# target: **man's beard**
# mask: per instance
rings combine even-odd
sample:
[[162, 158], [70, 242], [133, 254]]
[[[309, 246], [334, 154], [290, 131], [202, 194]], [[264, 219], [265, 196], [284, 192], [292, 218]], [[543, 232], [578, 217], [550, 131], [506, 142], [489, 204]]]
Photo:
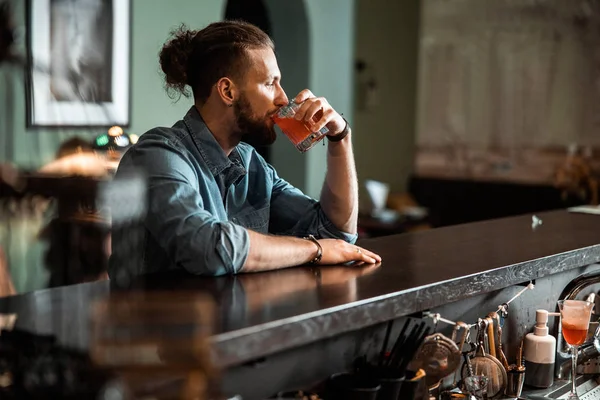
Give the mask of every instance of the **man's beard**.
[[239, 130], [242, 135], [241, 140], [253, 146], [261, 146], [273, 144], [276, 139], [276, 133], [273, 126], [267, 125], [270, 118], [267, 114], [263, 119], [259, 119], [253, 116], [251, 106], [245, 95], [243, 93], [238, 100], [234, 104], [234, 112], [236, 119], [236, 123]]

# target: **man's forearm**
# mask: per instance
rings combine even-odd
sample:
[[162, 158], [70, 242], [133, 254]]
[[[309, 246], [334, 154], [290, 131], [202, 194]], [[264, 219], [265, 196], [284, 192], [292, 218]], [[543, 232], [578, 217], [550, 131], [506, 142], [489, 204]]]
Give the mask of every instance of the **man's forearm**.
[[321, 239], [317, 241], [302, 239], [294, 237], [274, 236], [264, 235], [247, 229], [250, 245], [244, 264], [239, 272], [254, 272], [285, 268], [305, 264], [314, 260], [322, 265], [339, 265], [356, 261], [360, 264], [381, 262], [381, 257], [366, 249], [339, 239]]
[[249, 230], [248, 231], [250, 238], [250, 247], [247, 259], [240, 272], [254, 272], [271, 270], [301, 265], [309, 262], [315, 258], [319, 249], [312, 241], [294, 237], [266, 235]]
[[328, 142], [327, 161], [327, 172], [320, 199], [321, 206], [326, 215], [339, 230], [353, 234], [357, 232], [358, 205], [358, 190], [357, 177], [350, 133], [341, 142]]

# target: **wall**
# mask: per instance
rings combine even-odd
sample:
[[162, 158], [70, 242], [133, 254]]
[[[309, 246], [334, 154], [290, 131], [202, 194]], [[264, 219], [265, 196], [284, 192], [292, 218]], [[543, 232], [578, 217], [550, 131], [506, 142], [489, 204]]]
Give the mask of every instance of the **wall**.
[[[315, 0], [298, 0], [282, 2], [277, 0], [266, 0], [273, 25], [273, 34], [276, 46], [282, 78], [282, 84], [289, 98], [293, 98], [300, 90], [308, 88], [317, 96], [324, 96], [336, 110], [341, 113], [352, 123], [353, 118], [352, 97], [353, 64], [354, 52], [354, 0], [330, 0], [326, 2]], [[302, 155], [294, 149], [286, 138], [280, 136], [274, 145], [272, 152], [272, 162], [281, 176], [306, 192], [310, 197], [319, 198], [326, 171], [326, 147], [319, 145]], [[305, 28], [305, 14], [308, 24]]]
[[[338, 112], [343, 113], [349, 122], [353, 123], [353, 109], [352, 105], [353, 93], [352, 87], [354, 51], [353, 47], [355, 26], [355, 0], [305, 0], [310, 22], [311, 56], [311, 63], [310, 88], [316, 95], [326, 97], [329, 102]], [[306, 193], [318, 199], [326, 171], [326, 147], [320, 145], [315, 147], [306, 154], [306, 168], [307, 172]]]
[[[417, 73], [420, 0], [410, 0], [390, 2], [383, 0], [358, 0], [356, 14], [356, 58], [364, 60], [370, 69], [366, 74], [375, 79], [377, 86], [373, 103], [361, 108], [365, 94], [357, 88], [353, 131], [359, 180], [374, 179], [390, 183], [393, 191], [403, 191], [407, 178], [412, 169], [416, 126]], [[357, 75], [357, 83], [364, 78]]]
[[187, 0], [133, 0], [132, 87], [133, 95], [131, 132], [142, 133], [156, 126], [170, 126], [185, 114], [193, 102], [191, 99], [182, 98], [176, 103], [166, 96], [158, 62], [158, 53], [168, 36], [169, 31], [181, 23], [185, 24], [194, 29], [200, 28], [212, 22], [220, 20], [224, 12], [224, 0], [201, 1]]
[[[298, 0], [293, 7], [297, 10], [304, 8], [309, 23], [307, 33], [292, 29], [295, 14], [287, 8], [270, 1], [275, 16], [286, 16], [288, 24], [275, 24], [275, 33], [283, 53], [292, 54], [297, 40], [310, 41], [305, 52], [311, 60], [306, 60], [303, 73], [292, 72], [293, 67], [298, 68], [293, 59], [279, 60], [285, 73], [283, 83], [290, 76], [290, 94], [308, 86], [317, 95], [327, 97], [331, 104], [352, 121], [352, 75], [354, 12], [354, 1], [338, 0], [323, 2], [316, 0]], [[169, 126], [184, 115], [192, 101], [184, 98], [176, 102], [166, 96], [158, 64], [157, 53], [167, 37], [170, 30], [182, 22], [193, 28], [201, 27], [213, 21], [219, 20], [223, 17], [225, 1], [166, 0], [132, 0], [132, 26], [131, 125], [129, 131], [133, 133], [142, 133], [155, 126]], [[22, 72], [4, 67], [0, 70], [0, 138], [0, 161], [11, 161], [25, 168], [36, 168], [52, 159], [59, 144], [66, 138], [76, 135], [91, 139], [103, 129], [84, 130], [80, 129], [25, 129], [25, 98]], [[325, 149], [320, 147], [304, 155], [297, 154], [286, 138], [280, 137], [273, 151], [274, 166], [280, 168], [282, 177], [290, 176], [290, 180], [310, 195], [318, 197], [325, 172]], [[19, 18], [20, 48], [24, 50], [25, 26], [24, 1], [13, 0], [15, 13]]]
[[[163, 0], [132, 0], [131, 113], [131, 125], [129, 131], [133, 133], [142, 133], [155, 126], [169, 126], [182, 117], [192, 103], [184, 98], [176, 103], [165, 95], [159, 68], [157, 54], [172, 28], [183, 22], [192, 27], [198, 27], [221, 18], [223, 11], [223, 1]], [[91, 138], [102, 132], [102, 129], [26, 129], [25, 108], [25, 97], [23, 85], [23, 75], [21, 71], [2, 67], [0, 71], [0, 138], [0, 161], [11, 161], [25, 168], [36, 168], [51, 159], [62, 140], [75, 135]], [[19, 26], [20, 48], [25, 49], [25, 1], [12, 0], [14, 10]]]

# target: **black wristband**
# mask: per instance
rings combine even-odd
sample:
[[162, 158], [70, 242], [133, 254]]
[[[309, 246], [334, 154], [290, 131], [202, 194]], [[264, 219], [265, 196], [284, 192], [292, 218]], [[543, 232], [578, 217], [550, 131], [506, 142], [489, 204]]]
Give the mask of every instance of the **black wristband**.
[[350, 131], [350, 128], [348, 122], [345, 118], [341, 117], [343, 118], [345, 122], [345, 126], [343, 130], [338, 134], [333, 136], [327, 135], [328, 140], [332, 142], [337, 142], [341, 141], [347, 136]]
[[303, 239], [305, 239], [309, 240], [316, 244], [318, 248], [317, 253], [317, 255], [308, 263], [311, 264], [316, 264], [320, 262], [323, 254], [322, 248], [320, 244], [316, 238], [312, 235], [308, 235], [308, 236]]

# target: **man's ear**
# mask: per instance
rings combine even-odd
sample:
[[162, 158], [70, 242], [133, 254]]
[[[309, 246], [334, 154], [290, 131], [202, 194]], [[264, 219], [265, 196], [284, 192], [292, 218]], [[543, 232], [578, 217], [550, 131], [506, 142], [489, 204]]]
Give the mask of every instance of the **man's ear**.
[[230, 78], [224, 77], [217, 82], [216, 87], [217, 91], [222, 102], [230, 108], [238, 97], [238, 89], [233, 81]]

